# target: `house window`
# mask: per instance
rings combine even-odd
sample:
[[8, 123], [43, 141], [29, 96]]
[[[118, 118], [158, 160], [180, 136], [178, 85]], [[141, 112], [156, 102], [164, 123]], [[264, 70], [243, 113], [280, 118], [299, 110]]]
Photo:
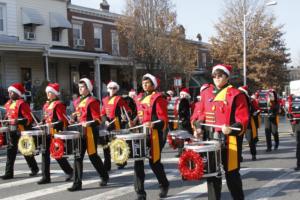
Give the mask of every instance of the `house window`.
[[207, 62], [207, 58], [206, 53], [202, 53], [201, 56], [202, 54], [202, 66], [205, 67]]
[[82, 26], [78, 24], [73, 24], [73, 38], [74, 40], [79, 39], [83, 38], [82, 37]]
[[61, 32], [59, 28], [52, 28], [52, 41], [54, 41], [59, 42], [60, 40], [60, 32]]
[[49, 78], [51, 82], [57, 82], [57, 74], [58, 64], [56, 63], [49, 63]]
[[112, 30], [114, 31], [111, 31], [112, 43], [112, 55], [119, 55], [119, 38], [118, 34], [116, 30]]
[[0, 33], [5, 33], [6, 31], [6, 6], [4, 4], [0, 4]]
[[102, 28], [100, 27], [94, 27], [94, 48], [102, 50]]
[[31, 25], [24, 25], [24, 39], [27, 40], [35, 40], [36, 36], [35, 31], [35, 26]]

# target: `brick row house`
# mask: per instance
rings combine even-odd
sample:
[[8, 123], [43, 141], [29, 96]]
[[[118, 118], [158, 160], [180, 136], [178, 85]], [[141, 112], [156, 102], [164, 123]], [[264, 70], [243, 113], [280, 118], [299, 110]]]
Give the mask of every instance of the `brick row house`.
[[[109, 11], [109, 5], [106, 0], [101, 2], [99, 8], [95, 9], [74, 5], [72, 5], [70, 0], [0, 0], [0, 87], [1, 85], [0, 95], [4, 96], [7, 95], [6, 89], [12, 82], [21, 82], [25, 84], [27, 90], [34, 95], [37, 89], [41, 86], [44, 81], [59, 82], [65, 96], [69, 99], [73, 93], [77, 91], [77, 83], [81, 77], [87, 77], [94, 80], [95, 95], [99, 97], [105, 94], [105, 83], [111, 80], [117, 81], [122, 87], [123, 93], [133, 88], [137, 88], [137, 67], [133, 65], [128, 56], [128, 43], [118, 35], [116, 21], [121, 15]], [[198, 81], [197, 74], [203, 74], [210, 59], [207, 55], [209, 55], [209, 45], [199, 41], [190, 41], [195, 43], [199, 48], [199, 57], [197, 66], [195, 66], [195, 84], [200, 87], [201, 83]]]

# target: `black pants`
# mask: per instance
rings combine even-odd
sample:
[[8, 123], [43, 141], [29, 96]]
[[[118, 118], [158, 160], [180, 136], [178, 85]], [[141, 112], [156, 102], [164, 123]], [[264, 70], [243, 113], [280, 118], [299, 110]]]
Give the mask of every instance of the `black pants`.
[[[144, 189], [145, 174], [144, 169], [144, 160], [134, 161], [134, 187], [136, 192], [138, 196], [146, 196], [146, 193]], [[163, 164], [162, 165], [161, 160], [159, 160], [155, 163], [153, 163], [153, 160], [149, 159], [149, 164], [158, 181], [158, 182], [161, 187], [167, 187], [169, 186], [169, 182], [166, 176], [166, 175]]]
[[[242, 183], [241, 178], [239, 173], [239, 169], [236, 169], [236, 170], [228, 172], [225, 172], [225, 174], [227, 185], [233, 199], [236, 200], [242, 200], [244, 199], [244, 195], [242, 187]], [[222, 177], [211, 177], [207, 178], [208, 198], [210, 200], [219, 200], [221, 199], [222, 181]]]
[[[74, 161], [74, 175], [75, 173], [74, 180], [74, 185], [81, 185], [82, 183], [83, 165], [83, 161], [87, 147], [87, 141], [85, 137], [81, 139], [81, 152], [80, 157], [76, 157]], [[100, 176], [103, 180], [108, 180], [109, 177], [107, 172], [104, 167], [103, 163], [100, 157], [97, 153], [97, 140], [98, 136], [97, 134], [93, 134], [94, 138], [94, 143], [96, 151], [94, 154], [88, 156], [92, 164]]]
[[256, 149], [257, 139], [254, 139], [252, 136], [252, 131], [251, 129], [247, 129], [246, 132], [246, 138], [248, 142], [250, 149], [251, 154], [252, 156], [256, 156], [257, 152]]
[[[48, 134], [46, 137], [46, 148], [42, 153], [42, 178], [45, 179], [50, 179], [50, 144], [51, 138]], [[67, 174], [72, 174], [73, 172], [73, 170], [66, 158], [62, 158], [60, 159], [56, 159], [56, 160], [63, 171]]]
[[[10, 137], [10, 141], [7, 148], [7, 160], [6, 164], [5, 175], [12, 176], [14, 175], [14, 165], [17, 153], [18, 147], [18, 142], [20, 137], [19, 133], [15, 132], [11, 132], [9, 133]], [[34, 157], [35, 156], [24, 156], [25, 159], [28, 165], [32, 172], [37, 172], [39, 169], [36, 161]]]
[[264, 121], [265, 125], [265, 133], [266, 137], [267, 149], [271, 149], [272, 147], [271, 133], [273, 135], [275, 143], [275, 147], [276, 149], [279, 145], [279, 141], [278, 126], [276, 121], [276, 117], [265, 117]]
[[297, 166], [298, 167], [300, 167], [300, 122], [299, 119], [295, 125], [296, 139], [296, 145], [297, 143], [296, 150]]

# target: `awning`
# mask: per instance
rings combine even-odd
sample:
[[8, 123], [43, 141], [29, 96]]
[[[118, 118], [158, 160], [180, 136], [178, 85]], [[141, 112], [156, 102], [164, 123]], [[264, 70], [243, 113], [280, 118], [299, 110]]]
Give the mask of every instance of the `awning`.
[[64, 29], [68, 28], [72, 28], [72, 26], [70, 22], [61, 14], [60, 13], [50, 12], [50, 27], [53, 28], [62, 28]]
[[43, 17], [41, 16], [39, 12], [34, 9], [30, 8], [27, 8], [23, 7], [22, 9], [21, 7], [22, 15], [22, 21], [23, 25], [33, 24], [36, 25], [43, 25], [44, 23]]

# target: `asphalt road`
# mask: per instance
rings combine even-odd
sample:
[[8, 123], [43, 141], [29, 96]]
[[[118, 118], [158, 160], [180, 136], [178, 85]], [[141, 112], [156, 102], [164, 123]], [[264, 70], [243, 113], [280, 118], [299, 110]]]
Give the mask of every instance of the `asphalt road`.
[[[99, 178], [86, 155], [84, 162], [83, 190], [78, 192], [69, 193], [66, 189], [73, 184], [70, 182], [64, 182], [65, 177], [62, 171], [58, 166], [55, 160], [51, 160], [51, 171], [52, 183], [44, 185], [37, 185], [36, 183], [41, 177], [28, 177], [29, 170], [22, 155], [18, 155], [15, 165], [15, 178], [7, 181], [0, 180], [0, 199], [18, 199], [22, 200], [29, 199], [59, 199], [63, 200], [88, 199], [115, 199], [130, 200], [135, 199], [135, 194], [133, 186], [133, 162], [129, 161], [125, 169], [121, 170], [117, 170], [115, 164], [110, 174], [110, 181], [107, 187], [99, 187]], [[251, 156], [249, 152], [249, 148], [246, 141], [244, 141], [243, 152], [244, 161], [241, 170], [244, 191], [246, 199], [296, 199], [300, 199], [300, 172], [294, 172], [293, 168], [296, 166], [295, 151], [295, 137], [291, 135], [291, 129], [289, 124], [282, 118], [279, 128], [280, 136], [280, 145], [278, 150], [266, 153], [266, 146], [263, 128], [259, 130], [259, 136], [257, 161], [251, 161]], [[175, 200], [184, 199], [207, 199], [207, 191], [205, 179], [198, 181], [182, 181], [181, 176], [178, 170], [178, 158], [175, 158], [176, 151], [170, 148], [167, 145], [163, 152], [163, 161], [170, 184], [169, 196], [165, 199]], [[158, 199], [159, 190], [157, 181], [149, 167], [148, 163], [145, 161], [146, 181], [145, 186], [148, 199]], [[223, 178], [222, 199], [231, 199], [230, 195], [227, 188], [225, 179]], [[6, 158], [3, 149], [0, 158], [0, 165], [1, 175], [4, 171]], [[41, 166], [41, 156], [35, 156], [40, 166]], [[99, 149], [101, 156], [103, 150]], [[69, 160], [72, 164], [72, 159]]]

